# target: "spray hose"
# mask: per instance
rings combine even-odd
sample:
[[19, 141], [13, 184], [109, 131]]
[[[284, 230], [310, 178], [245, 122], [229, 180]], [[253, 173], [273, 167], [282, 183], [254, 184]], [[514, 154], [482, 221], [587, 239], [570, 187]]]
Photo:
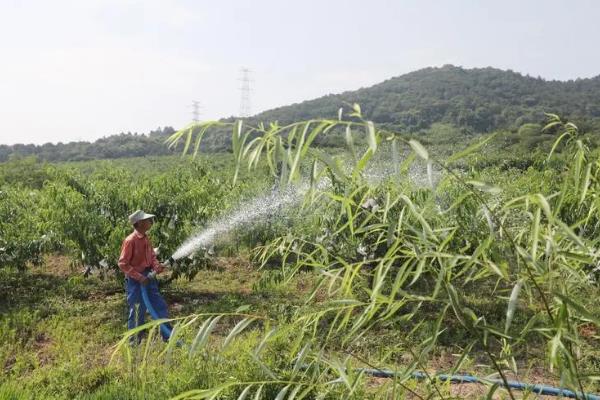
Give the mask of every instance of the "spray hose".
[[[532, 384], [515, 381], [507, 381], [507, 386], [501, 379], [483, 379], [470, 375], [460, 375], [438, 374], [432, 378], [442, 381], [448, 381], [452, 383], [464, 383], [491, 384], [522, 391], [527, 391], [536, 394], [541, 395], [560, 396], [570, 398], [589, 400], [600, 400], [600, 395], [586, 393], [576, 392], [570, 390], [539, 384]], [[375, 377], [386, 378], [393, 378], [402, 374], [387, 370], [358, 368], [356, 371], [361, 372]], [[411, 377], [418, 380], [423, 380], [430, 379], [432, 376], [420, 371], [411, 373]]]
[[[154, 320], [160, 319], [149, 298], [146, 286], [141, 285], [141, 290], [142, 298], [146, 307], [146, 308]], [[168, 325], [163, 322], [160, 326], [160, 330], [164, 337], [170, 338], [172, 332]]]
[[[438, 374], [433, 377], [443, 382], [448, 381], [452, 383], [462, 383], [491, 384], [522, 391], [527, 391], [536, 394], [541, 395], [560, 396], [568, 398], [591, 400], [600, 400], [600, 395], [586, 393], [576, 392], [570, 390], [539, 384], [532, 384], [515, 381], [507, 381], [507, 385], [501, 379], [483, 379], [470, 375], [460, 375]], [[392, 378], [402, 375], [389, 370], [359, 368], [355, 371], [361, 372], [367, 375], [383, 378]], [[147, 309], [154, 320], [160, 319], [149, 298], [146, 286], [141, 285], [141, 290], [142, 298]], [[419, 380], [426, 380], [432, 376], [420, 371], [416, 371], [411, 374], [412, 378]], [[163, 336], [170, 338], [173, 331], [164, 323], [159, 325]], [[174, 258], [170, 257], [163, 265], [170, 266], [175, 264]], [[152, 273], [147, 276], [151, 279], [155, 279], [156, 274]]]
[[[140, 285], [142, 298], [146, 308], [154, 320], [160, 319], [159, 315], [154, 308], [151, 302], [145, 285]], [[169, 338], [171, 337], [172, 331], [166, 323], [162, 323], [160, 326], [160, 330], [164, 337]], [[163, 263], [167, 268], [176, 263], [172, 256], [167, 261]], [[157, 274], [153, 271], [148, 274], [147, 279], [155, 279]]]

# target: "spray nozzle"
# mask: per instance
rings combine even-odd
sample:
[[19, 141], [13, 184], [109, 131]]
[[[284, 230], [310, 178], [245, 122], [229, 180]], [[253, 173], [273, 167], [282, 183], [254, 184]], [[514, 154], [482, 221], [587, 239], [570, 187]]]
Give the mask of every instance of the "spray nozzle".
[[[166, 261], [162, 263], [165, 267], [172, 267], [176, 265], [175, 259], [171, 256]], [[158, 274], [154, 271], [151, 271], [147, 276], [148, 279], [155, 279], [157, 275]]]
[[176, 265], [176, 263], [175, 259], [171, 256], [162, 264], [167, 267], [172, 267]]

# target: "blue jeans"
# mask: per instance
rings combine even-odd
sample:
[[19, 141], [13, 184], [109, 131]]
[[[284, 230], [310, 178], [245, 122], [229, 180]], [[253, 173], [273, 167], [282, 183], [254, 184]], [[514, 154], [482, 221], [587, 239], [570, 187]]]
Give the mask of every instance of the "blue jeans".
[[[132, 329], [145, 323], [146, 306], [143, 301], [141, 293], [141, 284], [133, 279], [127, 277], [126, 282], [126, 287], [127, 301], [129, 310], [128, 315], [128, 329]], [[153, 307], [157, 313], [159, 318], [168, 318], [168, 310], [166, 302], [159, 292], [157, 279], [151, 279], [146, 286], [148, 296]], [[138, 343], [146, 333], [140, 332], [137, 337]], [[169, 339], [160, 329], [164, 341]], [[142, 273], [146, 277], [151, 270], [148, 269]]]

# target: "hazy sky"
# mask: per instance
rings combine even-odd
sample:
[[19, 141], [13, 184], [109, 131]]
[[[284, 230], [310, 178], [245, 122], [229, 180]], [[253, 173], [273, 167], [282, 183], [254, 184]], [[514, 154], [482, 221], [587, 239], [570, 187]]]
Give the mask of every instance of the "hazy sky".
[[0, 144], [37, 143], [94, 139], [125, 131], [144, 133], [161, 126], [181, 127], [191, 120], [191, 100], [202, 101], [202, 119], [214, 119], [238, 114], [240, 99], [240, 67], [248, 67], [253, 71], [252, 112], [365, 86], [424, 67], [450, 63], [467, 67], [491, 66], [562, 80], [600, 75], [600, 0], [576, 1], [395, 0], [216, 1], [103, 0], [0, 0]]

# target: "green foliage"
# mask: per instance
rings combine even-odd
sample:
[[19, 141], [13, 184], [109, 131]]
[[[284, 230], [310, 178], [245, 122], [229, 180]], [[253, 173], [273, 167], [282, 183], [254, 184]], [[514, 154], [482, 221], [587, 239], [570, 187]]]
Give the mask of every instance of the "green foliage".
[[173, 133], [174, 129], [170, 127], [150, 131], [147, 135], [128, 132], [99, 139], [92, 143], [82, 141], [56, 144], [48, 143], [41, 145], [26, 144], [6, 145], [0, 145], [0, 162], [8, 161], [11, 156], [18, 156], [23, 157], [34, 156], [40, 159], [51, 162], [92, 160], [97, 159], [111, 159], [127, 157], [166, 155], [173, 153], [163, 145], [164, 139]]
[[[172, 168], [162, 173], [150, 173], [101, 164], [88, 174], [84, 174], [72, 168], [62, 168], [46, 169], [48, 176], [43, 186], [37, 189], [22, 188], [7, 182], [0, 188], [0, 267], [10, 266], [24, 268], [28, 263], [39, 264], [43, 254], [55, 251], [69, 254], [75, 265], [85, 266], [90, 269], [99, 268], [105, 272], [115, 269], [122, 241], [132, 230], [125, 217], [137, 209], [149, 210], [157, 216], [151, 235], [154, 246], [158, 247], [162, 257], [167, 258], [195, 230], [223, 212], [244, 193], [251, 193], [261, 189], [260, 178], [254, 176], [252, 187], [244, 182], [233, 189], [217, 175], [227, 175], [226, 171], [213, 172], [203, 163], [191, 162], [182, 168]], [[208, 260], [200, 254], [195, 258], [181, 260], [173, 278], [182, 274], [191, 279], [199, 268], [205, 266]]]
[[12, 156], [9, 161], [0, 164], [0, 184], [36, 189], [40, 189], [47, 180], [51, 179], [52, 175], [52, 168], [44, 163], [40, 163], [36, 156], [22, 157], [16, 156]]
[[[463, 358], [485, 355], [489, 366], [505, 383], [509, 374], [519, 374], [518, 354], [527, 351], [529, 342], [547, 351], [543, 356], [551, 370], [557, 370], [562, 384], [578, 392], [593, 386], [598, 378], [580, 358], [579, 353], [593, 350], [596, 340], [580, 337], [580, 327], [592, 325], [598, 330], [600, 318], [588, 310], [589, 299], [577, 295], [594, 290], [590, 280], [593, 266], [597, 261], [597, 176], [600, 164], [579, 136], [578, 127], [551, 114], [545, 130], [556, 129], [553, 146], [546, 160], [548, 171], [542, 166], [521, 172], [513, 169], [456, 170], [451, 167], [463, 157], [472, 157], [487, 141], [482, 141], [446, 161], [436, 157], [418, 141], [395, 136], [427, 164], [428, 185], [409, 175], [410, 168], [396, 168], [403, 173], [376, 183], [365, 179], [367, 163], [359, 161], [347, 168], [333, 158], [315, 154], [332, 180], [307, 199], [311, 211], [319, 216], [312, 231], [292, 231], [257, 249], [256, 258], [263, 267], [279, 263], [282, 274], [276, 281], [287, 282], [301, 271], [312, 270], [323, 275], [313, 294], [325, 290], [327, 300], [317, 311], [300, 311], [285, 324], [288, 342], [297, 344], [282, 355], [288, 365], [305, 360], [324, 376], [289, 367], [271, 372], [269, 384], [285, 384], [282, 391], [299, 386], [310, 387], [325, 397], [337, 388], [348, 398], [361, 396], [359, 378], [351, 375], [352, 364], [362, 361], [353, 351], [370, 333], [399, 328], [405, 335], [401, 343], [412, 347], [408, 365], [391, 365], [406, 377], [416, 369], [422, 369], [441, 343], [461, 343]], [[242, 142], [235, 151], [238, 164], [250, 156], [250, 165], [263, 154], [270, 165], [282, 155], [277, 143], [286, 142], [284, 162], [290, 169], [277, 172], [289, 178], [296, 171], [294, 154], [301, 154], [305, 138], [319, 135], [323, 123], [329, 130], [337, 125], [364, 127], [374, 136], [364, 156], [368, 161], [383, 133], [361, 119], [361, 108], [355, 107], [351, 116], [360, 122], [314, 121], [269, 130], [247, 128], [260, 135], [250, 143]], [[240, 384], [250, 392], [255, 383], [240, 380], [182, 394], [182, 398], [208, 398]], [[538, 127], [524, 126], [521, 135], [535, 135]], [[495, 307], [486, 306], [485, 293], [492, 297]], [[441, 172], [438, 183], [433, 178], [433, 167]], [[332, 375], [340, 387], [330, 387]], [[560, 145], [560, 158], [551, 163]], [[255, 153], [256, 143], [266, 144]], [[270, 331], [263, 330], [267, 342]], [[292, 381], [282, 381], [290, 373]]]
[[[431, 375], [417, 386], [409, 377], [417, 370], [428, 371], [444, 350], [459, 355], [445, 373], [474, 368], [505, 381], [532, 365], [548, 367], [563, 387], [578, 391], [598, 391], [598, 334], [600, 319], [595, 301], [600, 293], [595, 282], [599, 228], [598, 207], [600, 161], [576, 126], [553, 115], [539, 134], [553, 138], [549, 153], [528, 157], [528, 166], [482, 165], [482, 151], [498, 150], [496, 137], [465, 141], [463, 150], [451, 156], [438, 157], [438, 153], [412, 136], [393, 134], [363, 118], [367, 108], [353, 105], [349, 114], [333, 119], [253, 126], [244, 122], [195, 124], [169, 138], [172, 145], [183, 144], [185, 150], [196, 154], [209, 127], [230, 128], [233, 151], [230, 179], [243, 186], [257, 182], [243, 180], [264, 165], [281, 186], [309, 184], [299, 217], [274, 223], [275, 228], [264, 233], [261, 246], [249, 239], [256, 263], [265, 270], [265, 277], [255, 285], [259, 296], [286, 286], [313, 276], [304, 303], [290, 307], [272, 305], [276, 312], [263, 313], [234, 301], [227, 307], [195, 311], [175, 319], [175, 339], [182, 338], [190, 346], [177, 349], [174, 339], [164, 346], [154, 346], [159, 320], [147, 323], [151, 333], [144, 345], [133, 349], [127, 345], [129, 330], [116, 347], [107, 374], [126, 371], [132, 397], [219, 398], [361, 398], [444, 397], [449, 390]], [[87, 251], [86, 260], [117, 253], [99, 246], [90, 238], [101, 237], [106, 244], [121, 237], [119, 216], [135, 201], [159, 214], [155, 235], [168, 248], [183, 239], [167, 230], [173, 215], [182, 215], [181, 223], [202, 224], [199, 199], [215, 194], [214, 208], [206, 215], [215, 215], [223, 202], [232, 201], [232, 186], [204, 179], [202, 174], [173, 172], [127, 186], [126, 171], [101, 171], [102, 179], [67, 173], [44, 185], [44, 221], [55, 229], [58, 243], [68, 248]], [[319, 138], [335, 130], [341, 131], [351, 154], [329, 154], [313, 149]], [[102, 370], [83, 379], [83, 387], [60, 387], [76, 379], [45, 377], [57, 391], [76, 395], [104, 380]], [[358, 368], [367, 366], [398, 371], [398, 378], [375, 387]], [[117, 389], [107, 383], [96, 393], [110, 397]], [[502, 395], [515, 398], [511, 390], [488, 387], [489, 397], [503, 389]], [[538, 128], [528, 124], [519, 135], [535, 136]], [[10, 332], [28, 321], [16, 317], [6, 330]], [[89, 219], [94, 228], [69, 230]], [[448, 131], [437, 125], [436, 131], [442, 138]], [[70, 209], [84, 217], [67, 215], [63, 209]], [[379, 154], [391, 154], [391, 159], [376, 160]], [[377, 175], [377, 162], [387, 167]]]
[[0, 268], [9, 265], [23, 270], [28, 263], [39, 265], [42, 261], [42, 255], [53, 248], [53, 234], [48, 228], [48, 221], [41, 219], [36, 206], [40, 197], [37, 191], [15, 187], [0, 186]]

